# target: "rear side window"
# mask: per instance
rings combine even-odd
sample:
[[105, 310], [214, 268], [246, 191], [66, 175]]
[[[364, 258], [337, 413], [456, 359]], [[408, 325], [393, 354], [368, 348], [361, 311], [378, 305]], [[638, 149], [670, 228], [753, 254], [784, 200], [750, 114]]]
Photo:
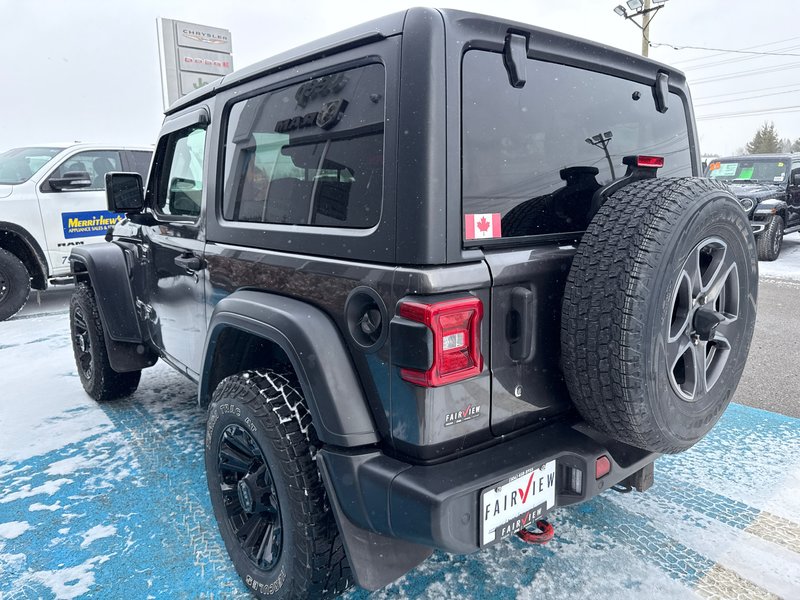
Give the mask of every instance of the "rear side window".
[[[463, 65], [462, 182], [466, 238], [508, 237], [585, 231], [592, 214], [592, 197], [598, 188], [625, 175], [624, 156], [638, 154], [664, 156], [665, 164], [658, 176], [692, 176], [692, 164], [685, 112], [680, 96], [670, 94], [667, 113], [660, 113], [656, 110], [651, 87], [624, 79], [567, 66], [531, 60], [527, 62], [527, 83], [521, 89], [510, 86], [501, 54], [472, 50], [464, 55]], [[501, 228], [496, 227], [493, 216], [499, 213]], [[479, 218], [483, 228], [469, 229]]]
[[147, 178], [152, 156], [152, 152], [142, 151], [131, 151], [130, 154], [132, 166], [133, 170], [141, 175], [144, 181]]
[[317, 78], [297, 85], [258, 95], [233, 105], [228, 116], [225, 156], [225, 177], [222, 215], [226, 220], [252, 222], [354, 228], [368, 228], [378, 224], [382, 202], [384, 123], [384, 67], [378, 63]]

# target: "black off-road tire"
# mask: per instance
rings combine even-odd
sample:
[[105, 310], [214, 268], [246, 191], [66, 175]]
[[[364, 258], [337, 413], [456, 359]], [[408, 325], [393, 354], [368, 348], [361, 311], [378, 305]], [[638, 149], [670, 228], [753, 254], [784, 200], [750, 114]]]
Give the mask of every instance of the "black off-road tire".
[[141, 370], [122, 373], [113, 370], [109, 361], [106, 346], [105, 335], [100, 317], [94, 291], [88, 283], [78, 283], [70, 300], [70, 328], [73, 348], [78, 374], [84, 389], [91, 397], [98, 401], [108, 401], [131, 395], [137, 389], [141, 375]]
[[757, 241], [758, 259], [764, 261], [773, 261], [777, 259], [781, 250], [784, 233], [784, 223], [783, 218], [779, 215], [773, 215], [770, 219], [764, 231], [758, 236]]
[[4, 249], [0, 248], [0, 321], [4, 321], [14, 315], [26, 304], [30, 291], [30, 276], [24, 264], [13, 254]]
[[[292, 375], [265, 370], [243, 372], [226, 378], [217, 386], [209, 406], [205, 443], [205, 463], [211, 501], [226, 548], [237, 571], [247, 586], [257, 597], [275, 599], [321, 599], [337, 597], [351, 586], [352, 576], [339, 533], [314, 457], [319, 442], [303, 397]], [[247, 523], [254, 516], [263, 519], [264, 540], [247, 543], [242, 530], [251, 531], [257, 526]], [[241, 510], [252, 497], [268, 498], [261, 509]], [[241, 480], [258, 483], [244, 498], [238, 490]], [[238, 473], [234, 468], [243, 461], [249, 465], [247, 473]], [[262, 558], [264, 564], [255, 562], [261, 557], [255, 549], [266, 547], [270, 549]], [[274, 522], [279, 522], [281, 527], [280, 540], [274, 537]], [[273, 505], [278, 505], [278, 519]]]
[[[579, 245], [567, 280], [562, 310], [562, 354], [564, 375], [571, 397], [582, 416], [594, 427], [620, 441], [655, 452], [674, 453], [690, 448], [712, 428], [728, 405], [744, 368], [755, 323], [758, 275], [755, 242], [748, 220], [733, 196], [716, 181], [693, 178], [670, 179], [655, 178], [631, 183], [608, 198], [593, 220]], [[711, 328], [707, 315], [724, 316], [724, 321]]]

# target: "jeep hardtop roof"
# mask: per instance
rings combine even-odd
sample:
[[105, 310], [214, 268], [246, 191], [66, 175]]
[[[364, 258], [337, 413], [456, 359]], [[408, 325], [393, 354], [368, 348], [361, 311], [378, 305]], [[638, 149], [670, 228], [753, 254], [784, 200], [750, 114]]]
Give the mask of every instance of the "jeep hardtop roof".
[[[599, 64], [613, 63], [619, 74], [642, 74], [642, 78], [652, 73], [654, 64], [668, 72], [671, 79], [683, 87], [685, 83], [685, 76], [681, 71], [650, 59], [599, 43], [590, 41], [559, 32], [501, 18], [449, 9], [412, 8], [370, 21], [302, 45], [233, 72], [179, 99], [165, 111], [165, 115], [171, 115], [186, 107], [212, 96], [217, 92], [252, 79], [327, 55], [334, 51], [358, 46], [407, 32], [410, 23], [418, 23], [419, 19], [408, 19], [412, 13], [429, 19], [440, 18], [446, 31], [466, 26], [502, 40], [509, 31], [531, 33], [530, 46], [545, 50], [555, 60], [559, 56], [591, 53]], [[587, 63], [584, 68], [592, 69], [592, 64]]]

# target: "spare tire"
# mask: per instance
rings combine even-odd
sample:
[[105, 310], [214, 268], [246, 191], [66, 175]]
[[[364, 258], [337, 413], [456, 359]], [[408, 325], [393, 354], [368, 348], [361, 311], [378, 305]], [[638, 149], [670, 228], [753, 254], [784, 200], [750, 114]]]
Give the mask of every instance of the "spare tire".
[[597, 429], [622, 442], [654, 452], [673, 453], [683, 451], [699, 441], [717, 422], [733, 395], [745, 365], [755, 323], [758, 273], [755, 242], [747, 217], [735, 197], [717, 182], [696, 178], [652, 178], [631, 183], [609, 197], [592, 220], [576, 252], [566, 284], [562, 310], [562, 355], [564, 376], [574, 404], [585, 419]]

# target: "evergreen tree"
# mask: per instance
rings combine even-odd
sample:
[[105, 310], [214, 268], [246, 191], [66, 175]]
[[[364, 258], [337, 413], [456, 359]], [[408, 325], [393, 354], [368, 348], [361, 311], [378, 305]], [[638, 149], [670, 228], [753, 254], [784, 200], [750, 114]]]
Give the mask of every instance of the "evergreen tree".
[[798, 140], [795, 140], [791, 147], [791, 151], [794, 152], [800, 152], [800, 138], [796, 139]]
[[746, 146], [747, 154], [770, 153], [776, 153], [781, 151], [781, 141], [775, 128], [774, 123], [770, 122], [765, 122], [757, 132], [754, 137]]

